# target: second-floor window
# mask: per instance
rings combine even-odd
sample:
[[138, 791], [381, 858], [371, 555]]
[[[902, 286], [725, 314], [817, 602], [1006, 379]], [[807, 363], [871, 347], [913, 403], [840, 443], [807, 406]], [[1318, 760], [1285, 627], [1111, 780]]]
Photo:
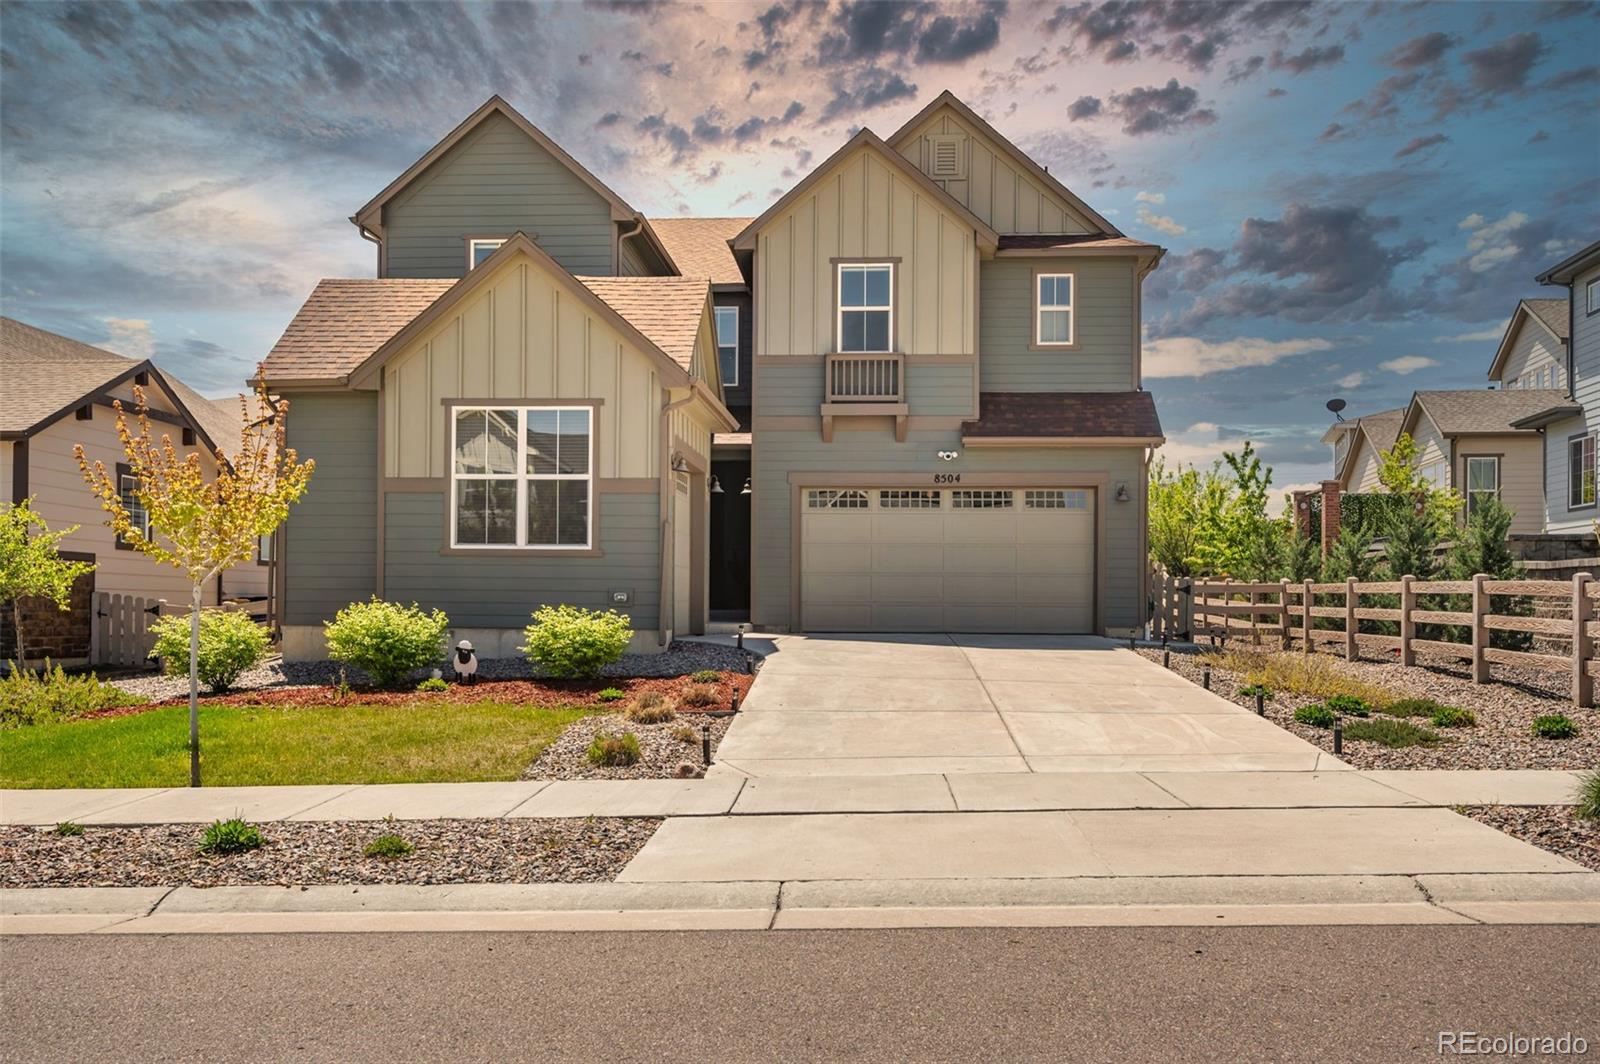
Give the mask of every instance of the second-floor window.
[[[144, 539], [149, 540], [151, 536], [151, 526], [150, 517], [138, 493], [138, 479], [131, 472], [131, 466], [119, 462], [117, 466], [119, 495], [121, 504], [129, 516], [132, 527], [140, 532]], [[132, 544], [118, 536], [115, 546], [120, 549], [132, 549]]]
[[1488, 498], [1498, 497], [1500, 487], [1500, 459], [1496, 456], [1483, 456], [1479, 457], [1466, 457], [1465, 462], [1467, 509], [1469, 516]]
[[739, 314], [737, 306], [718, 306], [714, 308], [716, 335], [722, 383], [725, 388], [739, 386]]
[[893, 331], [893, 264], [840, 264], [838, 268], [838, 348], [840, 352], [887, 352], [891, 350]]
[[1586, 297], [1586, 314], [1592, 315], [1600, 311], [1600, 277], [1588, 281], [1585, 287]]
[[488, 258], [506, 242], [503, 238], [473, 238], [468, 241], [468, 270], [475, 268]]
[[590, 547], [592, 519], [592, 410], [586, 407], [458, 408], [453, 413], [452, 464], [452, 546], [460, 548], [507, 547], [578, 549]]
[[1596, 437], [1593, 433], [1569, 439], [1569, 509], [1596, 505], [1595, 463]]
[[1075, 342], [1074, 299], [1075, 277], [1071, 274], [1038, 274], [1036, 280], [1036, 343], [1041, 346], [1070, 346]]

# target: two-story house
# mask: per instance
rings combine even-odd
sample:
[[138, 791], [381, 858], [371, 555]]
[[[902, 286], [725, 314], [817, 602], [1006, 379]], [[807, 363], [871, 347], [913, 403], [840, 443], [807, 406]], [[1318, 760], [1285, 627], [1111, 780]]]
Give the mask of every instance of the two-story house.
[[320, 656], [322, 623], [344, 605], [371, 595], [443, 608], [485, 656], [512, 656], [530, 612], [545, 602], [619, 608], [631, 615], [640, 651], [705, 628], [714, 613], [777, 629], [1128, 632], [1144, 621], [1145, 468], [1162, 431], [1140, 377], [1140, 286], [1162, 249], [1127, 238], [953, 96], [943, 94], [887, 141], [864, 129], [759, 217], [647, 220], [504, 101], [491, 99], [350, 219], [377, 248], [377, 278], [321, 281], [263, 364], [267, 381], [292, 401], [289, 442], [319, 463], [313, 485], [284, 532], [280, 592], [287, 655]]
[[1566, 298], [1549, 318], [1552, 329], [1564, 338], [1562, 392], [1546, 408], [1518, 422], [1521, 427], [1538, 430], [1543, 439], [1544, 531], [1549, 534], [1591, 536], [1597, 519], [1596, 466], [1596, 441], [1600, 428], [1600, 241], [1596, 241], [1538, 276], [1538, 283], [1566, 288]]

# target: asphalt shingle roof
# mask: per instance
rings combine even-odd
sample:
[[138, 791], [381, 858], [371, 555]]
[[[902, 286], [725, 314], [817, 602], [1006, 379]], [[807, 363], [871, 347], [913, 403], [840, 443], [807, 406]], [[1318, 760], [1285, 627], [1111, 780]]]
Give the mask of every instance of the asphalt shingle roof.
[[23, 432], [129, 371], [138, 361], [45, 331], [7, 317], [0, 317], [0, 432]]
[[326, 279], [319, 282], [269, 353], [263, 365], [263, 375], [269, 384], [289, 380], [336, 380], [350, 373], [455, 284], [455, 279], [388, 279]]
[[1418, 391], [1415, 399], [1444, 435], [1483, 433], [1513, 433], [1521, 431], [1513, 427], [1512, 423], [1561, 404], [1565, 398], [1565, 392], [1558, 389], [1486, 389], [1478, 390]]
[[651, 225], [684, 276], [705, 278], [714, 284], [744, 284], [745, 280], [727, 243], [750, 223], [751, 218], [699, 218], [651, 219]]
[[985, 392], [980, 394], [980, 419], [963, 422], [962, 433], [965, 437], [1124, 438], [1154, 438], [1163, 436], [1152, 393], [1137, 392], [1044, 393]]
[[1533, 314], [1559, 338], [1565, 340], [1569, 338], [1568, 300], [1560, 298], [1529, 298], [1522, 301]]
[[1405, 408], [1397, 408], [1362, 416], [1356, 420], [1368, 438], [1370, 444], [1375, 450], [1384, 451], [1392, 447], [1398, 438], [1404, 420]]
[[705, 306], [709, 298], [709, 283], [706, 279], [686, 277], [605, 277], [579, 276], [578, 280], [685, 370], [690, 370], [696, 340]]

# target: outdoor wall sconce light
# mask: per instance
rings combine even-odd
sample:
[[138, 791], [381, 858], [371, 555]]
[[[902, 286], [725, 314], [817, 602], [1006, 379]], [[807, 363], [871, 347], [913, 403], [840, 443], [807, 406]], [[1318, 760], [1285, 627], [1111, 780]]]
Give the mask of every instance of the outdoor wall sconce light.
[[710, 479], [709, 494], [723, 494], [725, 493], [720, 484], [717, 477], [714, 474]]
[[947, 462], [953, 461], [959, 457], [959, 452], [952, 450], [941, 450], [937, 452], [937, 457], [941, 460]]
[[681, 453], [675, 451], [672, 456], [671, 465], [671, 469], [675, 472], [688, 472], [688, 467], [686, 461]]
[[1130, 501], [1130, 495], [1126, 483], [1119, 483], [1116, 487], [1114, 497], [1116, 502], [1123, 503]]
[[741, 490], [740, 494], [744, 496], [749, 496], [752, 492], [752, 485], [751, 478], [747, 477]]

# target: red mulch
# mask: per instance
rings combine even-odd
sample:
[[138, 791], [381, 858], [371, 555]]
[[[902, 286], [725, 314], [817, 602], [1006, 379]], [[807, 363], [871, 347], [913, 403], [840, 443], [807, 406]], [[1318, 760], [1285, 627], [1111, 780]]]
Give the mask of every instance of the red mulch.
[[[469, 704], [488, 701], [542, 707], [586, 706], [611, 704], [619, 707], [651, 690], [672, 699], [695, 682], [686, 677], [583, 681], [484, 680], [472, 685], [451, 684], [447, 691], [383, 690], [353, 688], [342, 701], [332, 686], [282, 687], [236, 692], [218, 696], [201, 696], [208, 705], [273, 706], [303, 707], [337, 705], [412, 705], [432, 702]], [[721, 697], [717, 704], [699, 707], [682, 707], [681, 712], [704, 712], [730, 709], [731, 694], [736, 689], [742, 702], [754, 680], [753, 676], [723, 670], [714, 686]], [[115, 708], [85, 715], [85, 719], [127, 715], [162, 706], [187, 704], [186, 696], [141, 706]], [[627, 698], [604, 704], [596, 695], [610, 686], [625, 691]]]

